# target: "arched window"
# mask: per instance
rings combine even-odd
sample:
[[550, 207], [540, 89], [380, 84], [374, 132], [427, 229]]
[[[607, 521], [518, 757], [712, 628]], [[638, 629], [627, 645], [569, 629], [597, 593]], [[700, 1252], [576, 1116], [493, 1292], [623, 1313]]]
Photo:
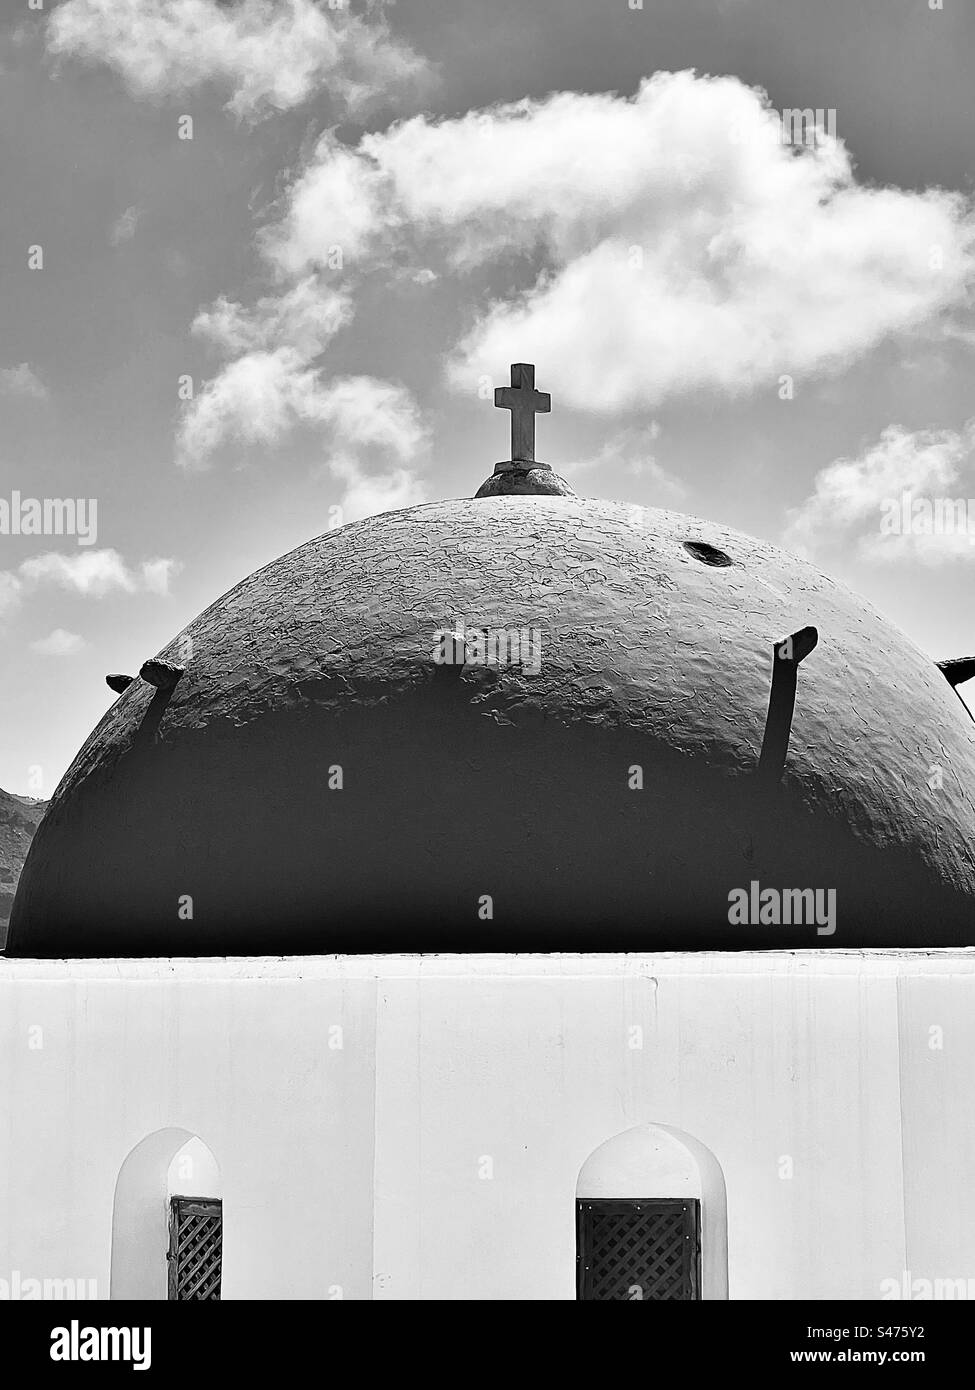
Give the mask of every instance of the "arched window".
[[113, 1220], [110, 1298], [115, 1299], [159, 1300], [219, 1299], [222, 1273], [222, 1204], [220, 1172], [216, 1159], [201, 1138], [184, 1129], [172, 1127], [153, 1132], [133, 1148], [123, 1162], [116, 1185]]
[[718, 1300], [727, 1298], [727, 1222], [725, 1184], [719, 1163], [709, 1149], [686, 1133], [668, 1126], [647, 1124], [623, 1132], [597, 1148], [582, 1167], [577, 1186], [577, 1298], [600, 1301]]

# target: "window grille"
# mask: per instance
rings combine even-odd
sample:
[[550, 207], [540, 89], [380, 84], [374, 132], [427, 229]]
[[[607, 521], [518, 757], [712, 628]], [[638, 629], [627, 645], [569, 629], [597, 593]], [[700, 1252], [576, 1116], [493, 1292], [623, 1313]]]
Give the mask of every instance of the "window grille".
[[170, 1222], [168, 1297], [172, 1301], [220, 1300], [222, 1264], [222, 1202], [218, 1199], [175, 1196], [170, 1201]]
[[581, 1300], [604, 1301], [691, 1301], [700, 1299], [700, 1203], [695, 1199], [599, 1200], [577, 1201], [577, 1297]]

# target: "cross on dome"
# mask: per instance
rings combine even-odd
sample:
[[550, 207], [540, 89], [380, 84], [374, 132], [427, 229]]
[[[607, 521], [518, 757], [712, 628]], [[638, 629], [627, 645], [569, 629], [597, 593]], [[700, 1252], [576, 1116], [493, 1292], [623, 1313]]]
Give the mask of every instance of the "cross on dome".
[[534, 389], [535, 369], [534, 364], [517, 363], [510, 366], [510, 386], [495, 388], [495, 407], [511, 410], [511, 462], [535, 463], [535, 414], [551, 412], [551, 394]]

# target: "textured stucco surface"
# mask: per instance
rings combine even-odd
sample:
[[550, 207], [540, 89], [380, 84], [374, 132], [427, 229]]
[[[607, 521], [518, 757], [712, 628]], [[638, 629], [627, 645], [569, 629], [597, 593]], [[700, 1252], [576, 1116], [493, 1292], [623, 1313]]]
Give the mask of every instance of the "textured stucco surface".
[[[975, 724], [932, 660], [864, 602], [811, 567], [763, 542], [682, 514], [577, 498], [511, 496], [443, 502], [378, 516], [317, 538], [244, 580], [191, 624], [160, 656], [188, 667], [169, 700], [137, 680], [104, 716], [59, 786], [25, 868], [7, 947], [15, 954], [69, 954], [357, 949], [486, 949], [949, 944], [974, 940]], [[753, 787], [768, 701], [772, 643], [811, 623], [821, 643], [800, 669], [790, 754], [781, 791], [769, 801]], [[839, 925], [835, 936], [771, 927], [736, 936], [727, 921], [727, 892], [752, 880], [781, 887], [837, 887]], [[538, 629], [542, 668], [450, 671], [433, 663], [436, 632], [460, 619], [470, 628]], [[683, 547], [700, 540], [727, 553], [731, 566], [704, 565]], [[194, 922], [177, 920], [177, 897], [194, 896]], [[643, 767], [645, 791], [628, 789], [628, 767]], [[328, 768], [342, 765], [344, 790], [328, 791]], [[480, 895], [494, 897], [494, 919], [478, 918]]]

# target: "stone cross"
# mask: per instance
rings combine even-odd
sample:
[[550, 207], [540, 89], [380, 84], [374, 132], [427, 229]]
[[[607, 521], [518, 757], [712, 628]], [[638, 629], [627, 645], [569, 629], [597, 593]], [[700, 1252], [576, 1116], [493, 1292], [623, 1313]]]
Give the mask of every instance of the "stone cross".
[[551, 394], [536, 390], [534, 385], [535, 369], [533, 364], [516, 363], [511, 365], [510, 372], [511, 386], [495, 388], [495, 407], [511, 410], [511, 458], [512, 462], [535, 463], [535, 414], [551, 412]]

